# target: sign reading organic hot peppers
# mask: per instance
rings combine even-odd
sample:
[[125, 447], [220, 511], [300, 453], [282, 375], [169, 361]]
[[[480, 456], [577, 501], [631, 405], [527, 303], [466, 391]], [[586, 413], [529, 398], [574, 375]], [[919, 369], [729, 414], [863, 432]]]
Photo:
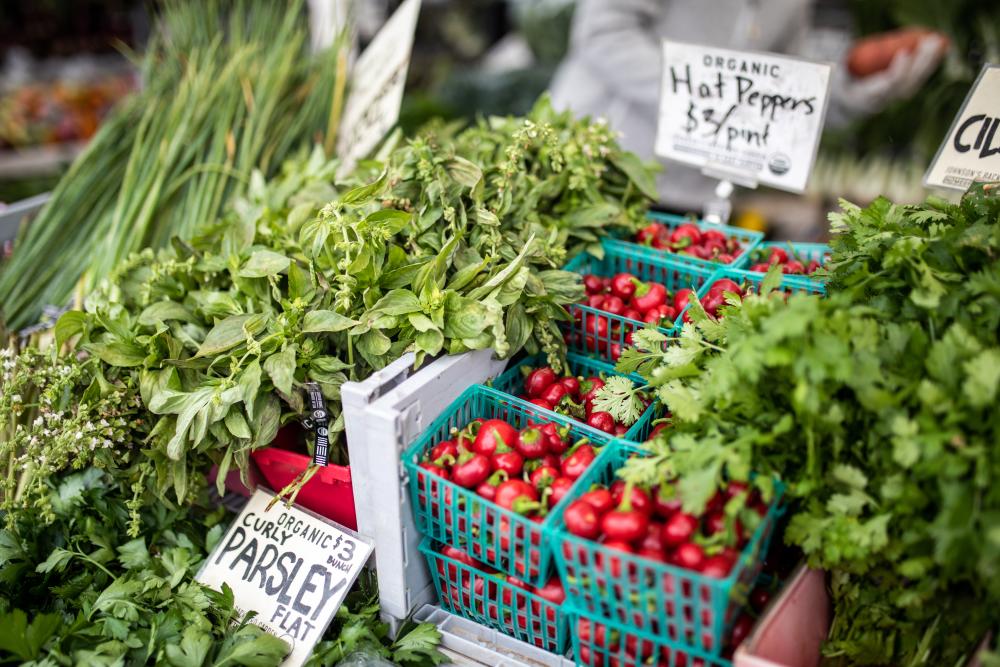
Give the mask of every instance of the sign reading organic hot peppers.
[[225, 584], [232, 589], [237, 610], [242, 614], [248, 611], [258, 612], [252, 621], [289, 644], [291, 650], [282, 667], [297, 667], [305, 662], [344, 599], [372, 551], [373, 545], [349, 530], [296, 506], [290, 508], [280, 503], [268, 510], [267, 506], [274, 497], [269, 493], [258, 489], [207, 560], [196, 580], [218, 590]]
[[655, 153], [665, 158], [699, 167], [709, 174], [750, 185], [763, 184], [795, 192], [804, 190], [813, 164], [825, 116], [831, 69], [828, 65], [780, 55], [739, 51], [664, 41], [659, 117]]
[[925, 185], [965, 190], [976, 181], [1000, 181], [1000, 65], [988, 65], [983, 68], [925, 176]]

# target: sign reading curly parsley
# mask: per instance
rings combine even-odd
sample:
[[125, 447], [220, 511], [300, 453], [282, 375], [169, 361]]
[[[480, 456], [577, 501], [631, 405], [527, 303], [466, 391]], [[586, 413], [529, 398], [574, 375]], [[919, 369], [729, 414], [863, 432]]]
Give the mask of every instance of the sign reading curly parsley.
[[707, 174], [749, 185], [763, 184], [795, 192], [804, 190], [813, 164], [825, 116], [831, 69], [829, 65], [790, 57], [685, 44], [664, 40], [663, 45], [663, 71], [655, 153], [662, 157], [702, 168]]
[[251, 498], [206, 562], [196, 579], [204, 585], [220, 590], [225, 583], [232, 589], [237, 609], [242, 613], [253, 610], [258, 614], [252, 621], [289, 644], [291, 650], [282, 667], [295, 667], [305, 662], [341, 604], [371, 553], [373, 544], [349, 530], [297, 506], [289, 508], [280, 503], [267, 510], [273, 496], [268, 492], [259, 489]]

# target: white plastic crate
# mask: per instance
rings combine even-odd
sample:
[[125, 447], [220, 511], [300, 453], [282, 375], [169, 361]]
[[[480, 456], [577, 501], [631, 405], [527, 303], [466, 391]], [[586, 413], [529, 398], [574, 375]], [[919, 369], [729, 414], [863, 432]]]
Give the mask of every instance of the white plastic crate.
[[359, 532], [375, 541], [375, 562], [383, 617], [395, 631], [399, 621], [412, 610], [434, 601], [433, 586], [423, 558], [418, 551], [420, 540], [409, 505], [406, 477], [399, 456], [431, 422], [468, 386], [496, 377], [505, 367], [506, 361], [493, 359], [491, 349], [438, 358], [417, 371], [413, 370], [414, 355], [408, 354], [361, 382], [344, 383], [341, 391]]
[[418, 610], [414, 617], [417, 621], [434, 623], [442, 634], [441, 648], [451, 659], [453, 665], [476, 666], [486, 665], [493, 667], [500, 665], [512, 667], [572, 667], [576, 662], [563, 656], [555, 655], [535, 646], [519, 641], [500, 632], [447, 612], [435, 606], [427, 605]]

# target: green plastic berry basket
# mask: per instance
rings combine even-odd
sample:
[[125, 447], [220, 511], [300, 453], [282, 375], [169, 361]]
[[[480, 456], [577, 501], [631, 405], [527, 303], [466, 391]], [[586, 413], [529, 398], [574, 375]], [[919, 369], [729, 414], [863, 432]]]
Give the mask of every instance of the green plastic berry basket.
[[[492, 387], [497, 390], [524, 400], [529, 401], [523, 396], [525, 371], [548, 365], [547, 356], [539, 354], [525, 359], [513, 365], [493, 381]], [[568, 368], [563, 371], [577, 377], [597, 376], [598, 377], [621, 376], [622, 374], [615, 371], [614, 365], [600, 360], [569, 352], [566, 356]], [[639, 419], [620, 437], [629, 441], [639, 440], [643, 431], [649, 432], [649, 425], [658, 409], [654, 400], [643, 412]], [[645, 384], [643, 378], [635, 373], [627, 376], [633, 383], [641, 386]], [[547, 414], [549, 411], [539, 407], [538, 409]]]
[[[688, 263], [674, 261], [666, 257], [652, 255], [639, 246], [605, 238], [602, 242], [603, 259], [583, 252], [566, 265], [565, 271], [609, 277], [622, 272], [632, 273], [641, 280], [659, 282], [665, 286], [671, 298], [680, 289], [693, 289], [700, 298], [707, 292], [708, 287], [720, 271], [717, 265], [700, 266]], [[632, 332], [652, 325], [594, 308], [581, 303], [565, 306], [574, 320], [570, 323], [564, 323], [563, 327], [569, 349], [614, 362], [629, 343], [628, 335]], [[659, 331], [671, 336], [681, 322], [681, 312], [669, 326], [657, 326]]]
[[696, 648], [668, 640], [664, 636], [640, 630], [627, 624], [593, 616], [567, 605], [567, 614], [574, 658], [577, 665], [588, 667], [690, 667], [696, 665], [703, 667], [732, 667], [732, 662], [725, 658], [707, 653]]
[[689, 255], [656, 248], [636, 242], [632, 239], [617, 239], [623, 243], [649, 253], [656, 257], [669, 258], [696, 265], [714, 269], [722, 267], [743, 267], [752, 250], [762, 241], [764, 233], [723, 224], [708, 222], [690, 217], [650, 211], [647, 215], [648, 220], [665, 225], [672, 231], [681, 225], [694, 223], [702, 231], [712, 230], [719, 231], [728, 238], [734, 238], [740, 243], [741, 247], [740, 251], [729, 264], [703, 259]]
[[417, 528], [426, 537], [462, 550], [489, 566], [536, 586], [544, 584], [552, 567], [552, 545], [545, 537], [554, 520], [552, 511], [540, 522], [506, 509], [475, 493], [420, 467], [420, 459], [430, 448], [449, 437], [453, 428], [463, 428], [474, 419], [502, 418], [519, 430], [529, 423], [554, 423], [567, 429], [572, 443], [587, 438], [595, 448], [604, 447], [613, 440], [607, 434], [482, 385], [473, 385], [466, 389], [417, 439], [403, 456]]
[[552, 528], [555, 560], [569, 604], [586, 614], [616, 621], [711, 655], [719, 655], [728, 632], [760, 571], [780, 511], [779, 504], [784, 487], [775, 480], [775, 498], [726, 578], [714, 578], [678, 566], [607, 548], [600, 543], [576, 536], [564, 530], [563, 511], [570, 503], [595, 484], [610, 485], [615, 479], [615, 474], [629, 457], [649, 455], [645, 449], [618, 441], [604, 451], [582, 476], [554, 513], [556, 521]]
[[434, 547], [433, 543], [425, 538], [418, 547], [426, 559], [441, 606], [447, 611], [504, 633], [517, 639], [556, 654], [564, 654], [568, 647], [568, 619], [564, 607], [511, 582], [502, 574], [488, 572], [446, 556]]
[[[784, 249], [792, 259], [796, 259], [805, 265], [812, 261], [816, 261], [822, 264], [829, 258], [831, 251], [829, 245], [820, 243], [779, 242], [762, 242], [738, 265], [732, 267], [749, 271], [750, 267], [756, 263], [766, 263], [771, 249], [776, 247]], [[793, 274], [786, 275], [785, 280], [791, 283], [800, 283], [808, 285], [825, 283], [827, 278], [825, 273], [815, 277], [807, 275]]]
[[[818, 281], [810, 280], [797, 276], [782, 276], [779, 289], [792, 293], [800, 293], [826, 295], [825, 285]], [[725, 269], [717, 278], [728, 278], [743, 286], [752, 285], [755, 292], [759, 289], [767, 274], [741, 269]]]

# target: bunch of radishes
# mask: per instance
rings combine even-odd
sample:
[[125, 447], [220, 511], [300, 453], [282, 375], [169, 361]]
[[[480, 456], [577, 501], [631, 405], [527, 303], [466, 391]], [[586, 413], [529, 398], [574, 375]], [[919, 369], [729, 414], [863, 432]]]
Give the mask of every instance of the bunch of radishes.
[[661, 223], [654, 222], [640, 229], [635, 238], [637, 243], [661, 250], [725, 264], [731, 264], [744, 248], [736, 238], [727, 236], [721, 231], [710, 229], [703, 230], [693, 223], [683, 223], [672, 230], [667, 226]]
[[[719, 309], [726, 304], [726, 294], [730, 293], [734, 294], [742, 299], [745, 292], [739, 284], [728, 278], [722, 278], [713, 282], [708, 291], [700, 300], [701, 305], [709, 316], [715, 318], [719, 317]], [[690, 316], [688, 311], [685, 311], [682, 318], [685, 323], [690, 322]]]
[[[597, 450], [585, 437], [571, 446], [568, 427], [559, 427], [553, 423], [531, 423], [519, 430], [502, 419], [476, 419], [448, 439], [434, 445], [426, 454], [419, 467], [474, 492], [505, 509], [539, 520], [562, 499], [574, 482], [596, 457]], [[446, 494], [445, 501], [449, 505], [450, 494]]]
[[[549, 366], [533, 369], [525, 368], [524, 392], [519, 397], [545, 409], [552, 410], [581, 421], [592, 427], [611, 435], [622, 436], [628, 431], [629, 426], [618, 421], [608, 412], [594, 410], [593, 402], [596, 394], [605, 384], [604, 378], [598, 376], [580, 377], [566, 375], [561, 377]], [[651, 401], [641, 393], [639, 398], [647, 405]]]
[[753, 272], [766, 273], [773, 265], [779, 265], [784, 274], [795, 275], [811, 275], [823, 267], [823, 262], [812, 260], [804, 263], [800, 258], [794, 256], [790, 257], [786, 250], [778, 246], [772, 246], [768, 248], [754, 251], [754, 263], [748, 269]]
[[[715, 495], [701, 516], [695, 516], [684, 512], [672, 486], [666, 484], [648, 489], [617, 480], [610, 487], [596, 486], [582, 495], [565, 508], [563, 518], [566, 531], [576, 536], [599, 542], [608, 550], [633, 554], [661, 563], [668, 563], [717, 578], [727, 578], [748, 538], [738, 519], [729, 520], [724, 510], [727, 502], [736, 496], [748, 492], [745, 484], [732, 482], [724, 492]], [[763, 516], [767, 511], [767, 506], [751, 499], [749, 506]], [[612, 576], [618, 576], [622, 566], [618, 559], [610, 558]], [[708, 541], [727, 545], [707, 550], [703, 545]]]

